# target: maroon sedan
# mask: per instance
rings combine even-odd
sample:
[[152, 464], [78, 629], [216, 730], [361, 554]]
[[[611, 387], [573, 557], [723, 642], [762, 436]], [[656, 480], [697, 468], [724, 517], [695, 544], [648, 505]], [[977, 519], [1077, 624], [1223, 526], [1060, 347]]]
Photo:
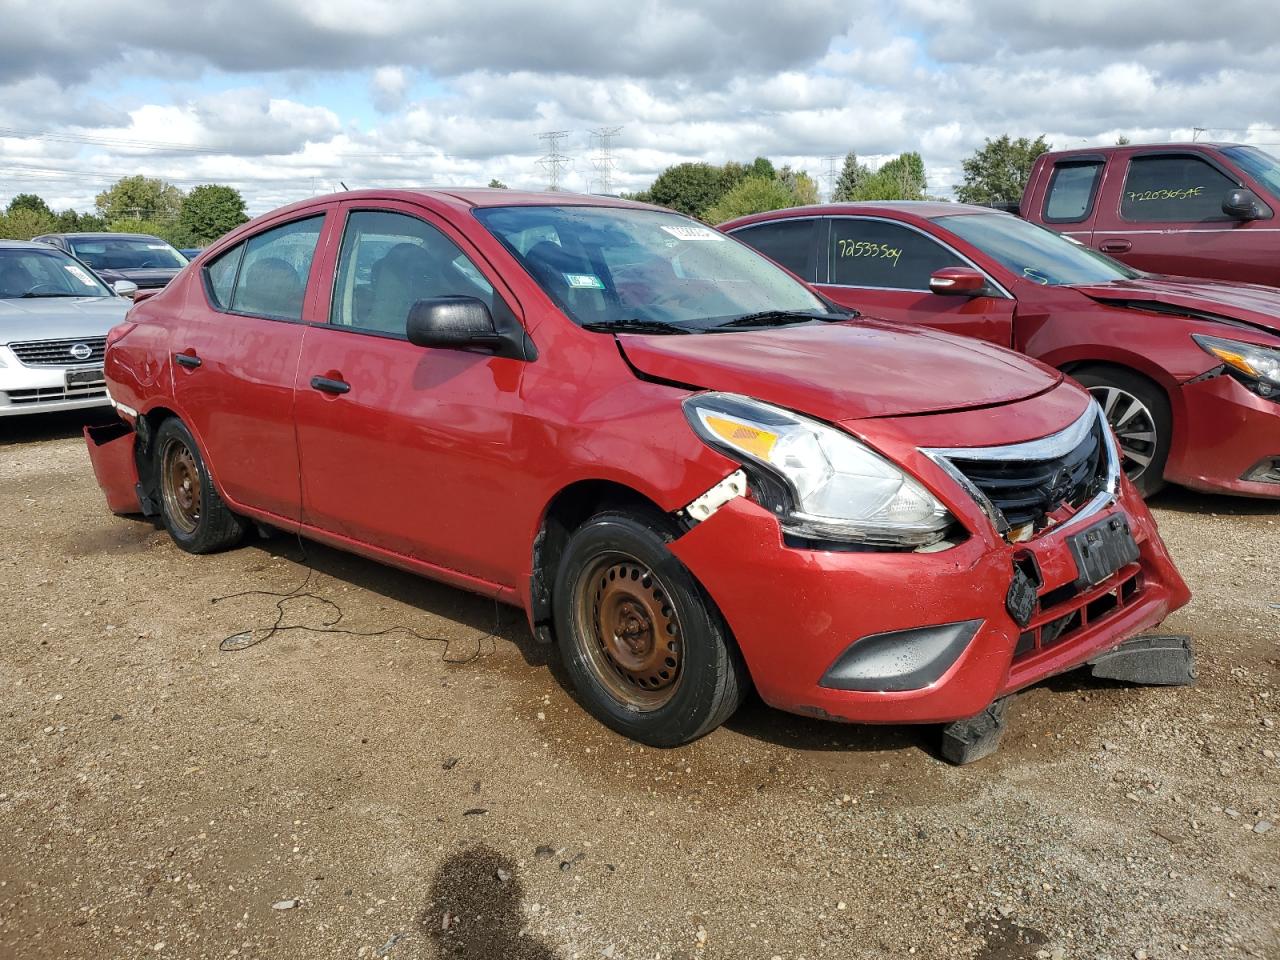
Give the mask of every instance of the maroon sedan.
[[890, 321], [923, 325], [1012, 347], [1072, 375], [1096, 396], [1119, 438], [1128, 475], [1146, 495], [1157, 491], [1166, 480], [1204, 491], [1280, 498], [1280, 290], [1247, 284], [1163, 276], [1140, 272], [1015, 216], [980, 207], [939, 202], [847, 203], [776, 211], [727, 222], [719, 228], [756, 247], [838, 303]]

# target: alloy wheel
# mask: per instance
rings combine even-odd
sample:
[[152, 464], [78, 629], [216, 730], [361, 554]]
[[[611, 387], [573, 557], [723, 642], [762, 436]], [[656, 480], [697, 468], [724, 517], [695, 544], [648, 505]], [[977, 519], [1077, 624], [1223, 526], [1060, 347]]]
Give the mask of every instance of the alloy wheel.
[[645, 711], [660, 708], [672, 698], [680, 681], [683, 658], [683, 640], [678, 617], [663, 586], [648, 566], [633, 557], [618, 553], [598, 557], [582, 574], [576, 587], [577, 646], [599, 680], [618, 701], [633, 709]]
[[1122, 457], [1122, 465], [1129, 479], [1135, 482], [1144, 474], [1156, 455], [1159, 438], [1154, 416], [1151, 411], [1141, 399], [1122, 389], [1107, 385], [1095, 385], [1088, 388], [1091, 394], [1101, 406], [1108, 422], [1116, 435]]

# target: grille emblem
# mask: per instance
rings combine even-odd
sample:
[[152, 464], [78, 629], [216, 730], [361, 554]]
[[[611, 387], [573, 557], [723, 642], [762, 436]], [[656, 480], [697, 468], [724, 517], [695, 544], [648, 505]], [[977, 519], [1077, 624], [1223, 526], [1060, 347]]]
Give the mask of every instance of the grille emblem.
[[71, 347], [69, 352], [74, 359], [82, 361], [89, 359], [92, 354], [92, 350], [89, 345], [82, 343], [76, 343]]

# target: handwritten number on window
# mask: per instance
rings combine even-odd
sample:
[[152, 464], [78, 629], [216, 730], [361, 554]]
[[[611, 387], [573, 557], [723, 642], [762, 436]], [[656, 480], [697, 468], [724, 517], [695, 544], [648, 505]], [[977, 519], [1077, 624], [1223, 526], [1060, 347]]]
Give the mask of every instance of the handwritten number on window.
[[901, 248], [894, 248], [887, 244], [864, 241], [841, 240], [837, 241], [840, 258], [854, 257], [872, 257], [889, 260], [892, 266], [897, 267], [901, 252]]

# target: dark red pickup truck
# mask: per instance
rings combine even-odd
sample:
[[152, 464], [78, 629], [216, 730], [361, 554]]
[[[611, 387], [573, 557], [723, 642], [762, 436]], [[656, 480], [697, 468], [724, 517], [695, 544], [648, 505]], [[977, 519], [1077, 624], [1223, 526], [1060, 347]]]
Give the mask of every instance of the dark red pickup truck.
[[1280, 286], [1280, 161], [1255, 146], [1213, 143], [1180, 143], [1092, 148], [1047, 153], [1038, 157], [1019, 207], [1021, 216], [1142, 270], [1165, 274], [1231, 280]]

